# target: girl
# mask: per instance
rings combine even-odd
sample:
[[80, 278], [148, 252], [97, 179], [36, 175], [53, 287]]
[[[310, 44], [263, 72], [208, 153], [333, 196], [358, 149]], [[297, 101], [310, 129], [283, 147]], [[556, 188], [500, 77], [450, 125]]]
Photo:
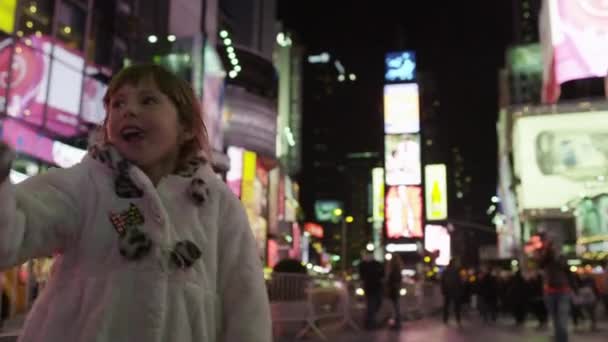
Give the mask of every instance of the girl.
[[4, 180], [0, 188], [0, 269], [21, 263], [28, 259], [57, 254], [54, 270], [44, 292], [37, 300], [26, 322], [21, 342], [48, 341], [82, 342], [173, 341], [181, 342], [200, 341], [271, 341], [269, 306], [256, 245], [240, 202], [211, 170], [207, 159], [209, 147], [200, 109], [189, 85], [161, 67], [152, 64], [126, 68], [113, 78], [104, 99], [107, 115], [99, 143], [93, 146], [80, 164], [68, 169], [55, 169], [14, 186], [6, 179], [10, 168], [11, 153], [5, 145], [0, 150], [0, 176]]

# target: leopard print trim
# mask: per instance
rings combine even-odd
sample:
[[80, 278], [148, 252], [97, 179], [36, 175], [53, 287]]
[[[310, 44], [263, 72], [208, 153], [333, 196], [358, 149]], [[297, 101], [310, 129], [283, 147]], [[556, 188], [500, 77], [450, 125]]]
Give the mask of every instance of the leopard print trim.
[[[115, 191], [118, 196], [122, 198], [141, 198], [143, 195], [143, 190], [138, 187], [130, 177], [129, 171], [132, 166], [130, 162], [123, 158], [113, 146], [108, 145], [94, 145], [88, 150], [92, 158], [101, 162], [111, 169], [115, 175]], [[175, 174], [185, 178], [193, 178], [187, 192], [195, 204], [200, 206], [204, 204], [209, 195], [209, 191], [204, 180], [199, 177], [195, 177], [197, 171], [209, 162], [202, 154], [191, 159], [179, 167]]]

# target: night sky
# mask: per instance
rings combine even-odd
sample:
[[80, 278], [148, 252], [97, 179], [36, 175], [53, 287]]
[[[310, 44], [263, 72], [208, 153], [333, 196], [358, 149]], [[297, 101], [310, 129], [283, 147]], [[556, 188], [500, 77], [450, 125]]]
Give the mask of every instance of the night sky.
[[326, 51], [338, 57], [349, 72], [357, 73], [358, 81], [352, 88], [352, 102], [345, 105], [352, 133], [336, 132], [352, 152], [367, 150], [382, 150], [382, 131], [370, 132], [369, 125], [381, 119], [384, 52], [407, 49], [416, 50], [419, 70], [433, 72], [437, 78], [441, 102], [440, 129], [447, 139], [445, 149], [459, 147], [465, 162], [465, 172], [472, 177], [472, 205], [477, 216], [482, 216], [496, 188], [496, 123], [498, 108], [498, 69], [504, 65], [504, 51], [511, 38], [511, 1], [507, 0], [453, 2], [425, 0], [377, 1], [343, 0], [307, 1], [279, 0], [279, 17], [287, 28], [298, 33], [301, 42], [311, 54]]

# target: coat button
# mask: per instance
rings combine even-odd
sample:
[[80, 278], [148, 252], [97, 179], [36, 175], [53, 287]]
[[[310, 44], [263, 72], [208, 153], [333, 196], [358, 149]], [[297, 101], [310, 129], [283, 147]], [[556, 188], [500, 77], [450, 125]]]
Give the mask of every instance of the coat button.
[[154, 214], [154, 219], [158, 222], [156, 223], [163, 224], [163, 220], [161, 215], [157, 213], [158, 214]]

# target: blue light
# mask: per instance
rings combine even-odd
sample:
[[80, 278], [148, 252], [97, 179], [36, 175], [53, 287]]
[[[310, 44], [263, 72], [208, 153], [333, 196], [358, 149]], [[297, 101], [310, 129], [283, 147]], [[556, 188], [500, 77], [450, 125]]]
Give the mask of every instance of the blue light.
[[386, 54], [385, 65], [386, 69], [385, 80], [388, 82], [409, 82], [415, 80], [416, 66], [415, 52], [394, 52]]

